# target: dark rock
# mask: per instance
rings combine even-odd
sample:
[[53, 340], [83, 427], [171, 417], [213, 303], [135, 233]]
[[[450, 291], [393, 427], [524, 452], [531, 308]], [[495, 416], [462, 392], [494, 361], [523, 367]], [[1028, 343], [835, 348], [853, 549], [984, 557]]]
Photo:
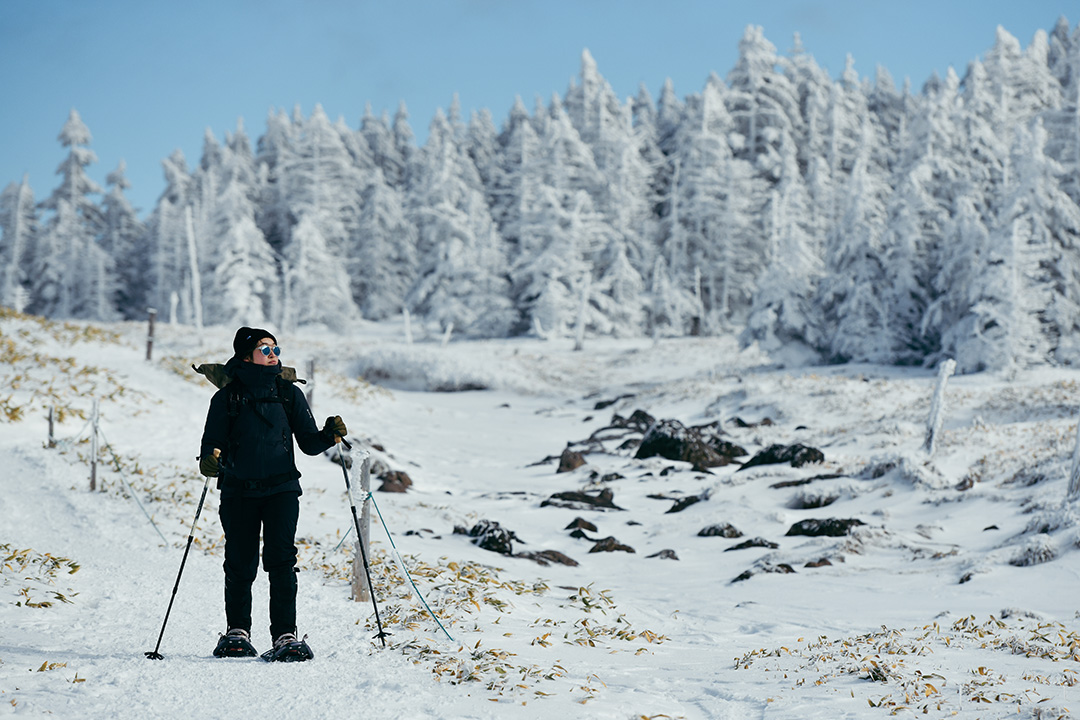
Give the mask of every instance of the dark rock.
[[[513, 541], [524, 542], [512, 531], [505, 529], [497, 522], [489, 520], [481, 520], [470, 529], [466, 534], [470, 536], [474, 544], [483, 549], [509, 556], [513, 554]], [[455, 527], [455, 534], [459, 534], [458, 527]]]
[[[759, 569], [759, 573], [791, 574], [797, 572], [789, 564], [783, 563], [775, 565], [767, 565]], [[731, 581], [732, 583], [747, 580], [754, 574], [750, 569], [742, 573]]]
[[678, 561], [679, 559], [674, 551], [670, 549], [665, 549], [651, 555], [647, 556], [647, 558], [655, 558], [675, 560]]
[[839, 473], [832, 473], [819, 475], [813, 477], [796, 480], [782, 481], [770, 485], [770, 488], [777, 489], [800, 486], [808, 484], [818, 480], [822, 480], [835, 479], [843, 476]]
[[959, 584], [964, 584], [972, 580], [974, 576], [972, 572], [968, 572], [963, 575], [959, 580]]
[[594, 538], [590, 538], [583, 529], [575, 529], [569, 534], [571, 538], [580, 539], [584, 539], [595, 543], [596, 539]]
[[824, 454], [818, 449], [799, 444], [787, 446], [774, 444], [761, 451], [743, 465], [739, 470], [761, 465], [785, 463], [789, 463], [794, 467], [801, 467], [807, 464], [825, 462]]
[[532, 560], [542, 566], [548, 566], [552, 564], [560, 564], [573, 567], [578, 566], [578, 562], [558, 551], [552, 550], [542, 550], [542, 551], [523, 553], [513, 556]]
[[662, 420], [653, 424], [645, 434], [635, 456], [639, 459], [660, 456], [672, 460], [688, 462], [692, 464], [695, 470], [702, 471], [706, 468], [727, 465], [729, 460], [716, 453], [701, 437], [699, 433], [676, 420]]
[[570, 530], [577, 529], [590, 531], [591, 532], [597, 532], [598, 529], [596, 525], [580, 517], [578, 517], [563, 529]]
[[832, 566], [831, 561], [827, 558], [822, 558], [816, 561], [811, 561], [806, 563], [804, 567], [811, 568], [815, 568], [828, 566]]
[[764, 426], [771, 426], [775, 423], [769, 418], [765, 418], [758, 422], [754, 423], [747, 422], [738, 416], [729, 421], [737, 427], [745, 429], [754, 428]]
[[629, 399], [635, 396], [632, 394], [624, 394], [612, 399], [595, 402], [594, 410], [601, 410], [611, 406], [624, 399]]
[[635, 520], [630, 520], [625, 524], [628, 526], [640, 526], [643, 524], [642, 523]]
[[556, 471], [558, 473], [570, 472], [586, 464], [586, 462], [583, 455], [568, 448], [562, 452], [559, 465]]
[[815, 509], [828, 506], [835, 502], [839, 497], [839, 495], [820, 493], [817, 494], [804, 492], [798, 494], [787, 506], [793, 509]]
[[572, 509], [617, 510], [624, 510], [612, 502], [614, 493], [609, 489], [604, 489], [595, 495], [590, 495], [584, 492], [572, 491], [556, 493], [541, 503], [541, 507], [551, 506]]
[[410, 477], [404, 471], [396, 471], [390, 470], [379, 477], [382, 483], [378, 490], [382, 492], [405, 493], [409, 487], [413, 484]]
[[991, 525], [986, 527], [983, 531], [997, 530], [1001, 529], [996, 525]]
[[613, 552], [618, 551], [632, 553], [636, 552], [632, 547], [622, 544], [615, 537], [608, 537], [597, 542], [595, 546], [589, 551], [590, 553], [607, 552]]
[[701, 493], [703, 494], [690, 496], [676, 500], [672, 507], [666, 511], [666, 514], [677, 513], [701, 501], [708, 499], [708, 493]]
[[609, 473], [601, 476], [600, 481], [606, 483], [624, 479], [625, 476], [619, 473], [615, 472], [616, 473]]
[[742, 537], [744, 534], [729, 523], [723, 523], [709, 526], [698, 532], [698, 536], [705, 537], [714, 537], [735, 538]]
[[634, 411], [628, 418], [624, 418], [614, 413], [611, 423], [612, 427], [632, 429], [644, 435], [655, 422], [655, 418], [648, 413], [640, 409]]
[[819, 536], [840, 537], [849, 534], [852, 527], [866, 525], [859, 519], [843, 519], [831, 518], [829, 519], [807, 519], [794, 524], [787, 532], [786, 536]]
[[769, 541], [760, 537], [756, 537], [725, 549], [725, 552], [752, 548], [755, 547], [761, 547], [771, 549], [776, 549], [780, 546], [777, 543]]

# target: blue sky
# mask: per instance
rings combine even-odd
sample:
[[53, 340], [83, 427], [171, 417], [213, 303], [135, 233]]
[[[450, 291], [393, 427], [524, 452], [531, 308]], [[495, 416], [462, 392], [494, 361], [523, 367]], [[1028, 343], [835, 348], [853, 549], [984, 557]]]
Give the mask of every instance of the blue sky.
[[0, 187], [27, 174], [39, 201], [57, 185], [55, 170], [65, 155], [56, 138], [71, 108], [76, 108], [91, 131], [99, 161], [88, 170], [99, 183], [124, 158], [133, 187], [128, 196], [145, 217], [165, 186], [160, 161], [179, 147], [191, 165], [197, 164], [207, 126], [221, 139], [242, 117], [253, 143], [263, 131], [268, 109], [300, 107], [305, 116], [320, 102], [332, 120], [340, 116], [357, 128], [366, 102], [378, 113], [406, 102], [415, 133], [422, 139], [432, 115], [458, 92], [465, 117], [473, 110], [487, 107], [500, 127], [517, 94], [531, 109], [537, 96], [562, 95], [579, 70], [581, 50], [587, 47], [619, 97], [634, 95], [642, 82], [656, 98], [666, 77], [672, 79], [679, 97], [699, 91], [711, 71], [724, 77], [736, 61], [738, 42], [747, 24], [759, 25], [782, 54], [791, 49], [793, 33], [800, 32], [804, 47], [836, 78], [850, 52], [861, 75], [872, 77], [881, 64], [901, 83], [906, 76], [917, 90], [930, 75], [954, 66], [959, 74], [993, 45], [998, 24], [1027, 45], [1038, 28], [1049, 32], [1062, 14], [1076, 28], [1080, 6], [1075, 0], [689, 0], [377, 0], [184, 0], [170, 3], [142, 0], [1, 0], [0, 5], [0, 86], [5, 94], [0, 120]]

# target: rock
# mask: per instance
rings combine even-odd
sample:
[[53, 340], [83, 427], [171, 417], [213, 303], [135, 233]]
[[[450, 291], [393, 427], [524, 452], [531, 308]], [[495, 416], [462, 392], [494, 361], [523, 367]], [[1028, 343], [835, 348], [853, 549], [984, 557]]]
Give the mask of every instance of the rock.
[[655, 422], [655, 418], [645, 411], [638, 409], [633, 412], [628, 418], [624, 418], [614, 413], [611, 422], [612, 427], [633, 429], [640, 433], [645, 434]]
[[[797, 572], [789, 564], [783, 563], [775, 565], [767, 565], [759, 569], [759, 573], [791, 574]], [[752, 571], [748, 570], [742, 573], [731, 581], [732, 583], [747, 580], [754, 574]]]
[[595, 495], [590, 495], [584, 492], [574, 491], [556, 493], [541, 503], [541, 507], [551, 506], [572, 509], [619, 510], [624, 510], [612, 503], [613, 493], [610, 489], [604, 489]]
[[630, 399], [635, 396], [632, 394], [624, 394], [616, 397], [616, 398], [609, 400], [597, 401], [594, 406], [594, 410], [600, 410], [605, 409], [615, 404], [624, 399]]
[[730, 421], [737, 427], [747, 429], [765, 426], [771, 426], [775, 423], [769, 418], [765, 418], [758, 422], [754, 423], [748, 422], [739, 417], [735, 417]]
[[562, 453], [556, 473], [570, 472], [586, 464], [586, 462], [582, 454], [572, 450], [566, 447]]
[[759, 452], [742, 466], [740, 470], [756, 466], [769, 464], [790, 463], [792, 467], [801, 467], [807, 464], [824, 462], [824, 454], [818, 449], [799, 444], [787, 446], [774, 444]]
[[816, 561], [811, 561], [806, 563], [804, 567], [811, 568], [815, 568], [828, 566], [832, 566], [831, 561], [827, 558], [822, 558]]
[[701, 501], [708, 499], [708, 493], [701, 493], [703, 494], [681, 498], [675, 501], [672, 507], [666, 511], [666, 514], [677, 513]]
[[535, 552], [523, 553], [514, 556], [517, 557], [532, 560], [542, 566], [548, 566], [555, 563], [573, 567], [578, 566], [578, 562], [558, 551], [552, 550], [543, 550]]
[[379, 477], [383, 484], [377, 490], [383, 492], [405, 493], [409, 487], [413, 484], [410, 477], [404, 471], [396, 471], [390, 470]]
[[622, 544], [615, 537], [608, 537], [597, 542], [595, 546], [589, 551], [590, 553], [607, 552], [613, 552], [618, 551], [632, 553], [637, 553], [632, 547]]
[[685, 426], [677, 420], [662, 420], [653, 424], [645, 434], [635, 456], [639, 459], [660, 456], [672, 460], [682, 461], [691, 463], [695, 470], [703, 471], [707, 468], [729, 464], [730, 460], [719, 455], [704, 441], [698, 432]]
[[583, 529], [575, 529], [570, 533], [570, 537], [577, 539], [583, 539], [588, 540], [595, 543], [597, 539], [589, 537]]
[[513, 541], [524, 542], [515, 533], [504, 528], [496, 521], [486, 520], [481, 520], [466, 532], [459, 526], [455, 527], [455, 534], [466, 534], [471, 537], [474, 544], [483, 549], [509, 556], [513, 555]]
[[860, 519], [832, 519], [807, 519], [794, 524], [787, 532], [786, 536], [819, 536], [840, 537], [849, 534], [852, 527], [866, 525]]
[[776, 549], [780, 546], [774, 542], [768, 541], [760, 537], [756, 537], [725, 549], [725, 552], [751, 548], [754, 547], [761, 547], [771, 549]]
[[592, 532], [597, 532], [598, 530], [597, 526], [590, 522], [580, 517], [578, 517], [563, 529], [570, 530], [578, 529], [581, 530], [586, 530]]
[[647, 558], [655, 558], [675, 560], [678, 561], [679, 559], [674, 551], [670, 549], [665, 549], [651, 555], [647, 556]]
[[744, 534], [729, 523], [723, 523], [709, 526], [698, 532], [698, 536], [705, 537], [714, 537], [735, 538], [742, 537]]

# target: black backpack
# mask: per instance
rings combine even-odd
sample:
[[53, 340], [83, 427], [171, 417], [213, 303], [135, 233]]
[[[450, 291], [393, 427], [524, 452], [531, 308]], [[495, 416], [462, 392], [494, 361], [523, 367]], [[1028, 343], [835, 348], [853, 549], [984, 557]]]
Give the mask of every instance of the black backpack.
[[[232, 383], [233, 378], [225, 373], [223, 364], [202, 364], [198, 366], [192, 365], [194, 371], [203, 376], [219, 389], [228, 387], [227, 398], [227, 413], [229, 420], [228, 436], [231, 437], [233, 423], [247, 399], [253, 402], [268, 402], [281, 403], [288, 417], [292, 417], [295, 406], [295, 397], [290, 386], [294, 383], [306, 383], [306, 380], [298, 378], [294, 368], [283, 366], [282, 373], [275, 378], [275, 397], [265, 398], [247, 398], [242, 394], [239, 383]], [[259, 413], [255, 414], [265, 422], [270, 423]]]

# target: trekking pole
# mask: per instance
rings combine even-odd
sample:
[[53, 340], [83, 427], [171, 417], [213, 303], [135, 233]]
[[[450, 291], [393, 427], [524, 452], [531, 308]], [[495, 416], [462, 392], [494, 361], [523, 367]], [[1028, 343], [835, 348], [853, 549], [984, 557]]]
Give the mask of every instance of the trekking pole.
[[351, 481], [346, 466], [340, 443], [338, 449], [339, 462], [342, 468], [352, 515], [358, 539], [357, 543], [360, 550], [369, 589], [371, 589], [371, 597], [378, 629], [376, 637], [380, 639], [384, 649], [386, 645], [385, 639], [389, 634], [382, 627], [375, 596], [374, 588], [371, 579], [370, 570], [366, 551], [364, 547], [363, 538], [360, 528], [360, 523], [352, 493]]
[[[144, 653], [147, 658], [157, 660], [164, 659], [159, 650], [167, 623], [177, 592], [182, 574], [190, 548], [192, 544], [195, 530], [204, 502], [208, 489], [210, 477], [206, 476], [202, 491], [180, 566], [166, 613], [155, 649]], [[215, 447], [213, 454], [215, 458], [220, 457], [220, 450]]]

